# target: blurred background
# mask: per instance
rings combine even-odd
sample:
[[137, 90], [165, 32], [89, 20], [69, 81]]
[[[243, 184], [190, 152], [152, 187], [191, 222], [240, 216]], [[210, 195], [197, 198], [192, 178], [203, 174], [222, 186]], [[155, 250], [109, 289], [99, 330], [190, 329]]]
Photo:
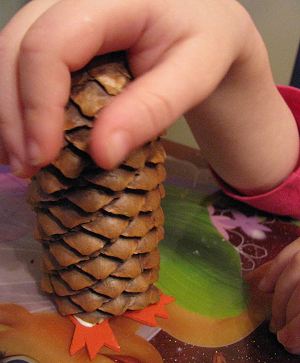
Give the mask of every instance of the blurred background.
[[0, 0], [0, 28], [2, 28], [5, 24], [13, 15], [17, 10], [27, 2], [26, 0]]
[[[273, 72], [276, 83], [281, 84], [290, 84], [296, 59], [299, 44], [300, 32], [300, 0], [239, 0], [240, 3], [248, 10], [262, 35], [268, 49]], [[183, 119], [179, 120], [169, 129], [167, 137], [168, 138], [186, 145], [197, 147], [196, 143], [188, 127]], [[17, 10], [27, 2], [26, 0], [0, 0], [0, 30]]]

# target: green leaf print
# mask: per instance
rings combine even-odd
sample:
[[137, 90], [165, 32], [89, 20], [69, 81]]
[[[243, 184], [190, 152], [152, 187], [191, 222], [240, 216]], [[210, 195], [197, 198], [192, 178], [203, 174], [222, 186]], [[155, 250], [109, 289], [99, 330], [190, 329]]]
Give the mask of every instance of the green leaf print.
[[194, 192], [190, 192], [185, 189], [172, 186], [167, 186], [167, 196], [163, 203], [166, 219], [166, 238], [160, 245], [161, 255], [161, 265], [160, 278], [158, 285], [165, 293], [175, 297], [178, 304], [189, 310], [208, 317], [221, 318], [236, 316], [246, 309], [247, 301], [247, 288], [241, 276], [240, 257], [232, 245], [223, 239], [210, 222], [208, 211], [203, 202], [203, 197]]

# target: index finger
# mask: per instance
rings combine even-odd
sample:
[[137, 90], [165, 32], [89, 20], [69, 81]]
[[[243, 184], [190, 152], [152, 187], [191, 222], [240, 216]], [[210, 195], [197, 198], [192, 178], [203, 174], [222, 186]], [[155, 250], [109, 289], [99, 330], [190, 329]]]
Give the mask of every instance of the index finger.
[[295, 254], [300, 251], [300, 237], [292, 243], [283, 249], [273, 261], [270, 268], [264, 277], [261, 281], [259, 287], [262, 290], [266, 292], [270, 292], [274, 291], [275, 286], [280, 276], [286, 267], [292, 260]]

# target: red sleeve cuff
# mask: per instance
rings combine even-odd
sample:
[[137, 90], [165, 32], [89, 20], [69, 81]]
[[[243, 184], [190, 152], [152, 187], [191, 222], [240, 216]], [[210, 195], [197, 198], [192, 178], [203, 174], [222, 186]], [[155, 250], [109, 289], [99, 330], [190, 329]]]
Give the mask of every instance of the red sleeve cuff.
[[[245, 196], [237, 194], [237, 192], [231, 188], [218, 178], [224, 192], [235, 199], [246, 203], [256, 208], [276, 214], [289, 216], [300, 219], [300, 165], [284, 182], [274, 189], [268, 192], [259, 195], [251, 196]], [[291, 110], [296, 120], [299, 130], [300, 128], [300, 89], [286, 86], [279, 86], [278, 89], [287, 104]]]

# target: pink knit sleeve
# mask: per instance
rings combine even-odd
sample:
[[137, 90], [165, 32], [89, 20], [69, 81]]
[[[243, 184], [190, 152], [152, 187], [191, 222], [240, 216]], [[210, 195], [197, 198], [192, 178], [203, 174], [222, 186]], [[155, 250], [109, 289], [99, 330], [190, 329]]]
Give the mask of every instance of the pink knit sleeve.
[[[284, 182], [274, 189], [268, 192], [259, 195], [251, 196], [247, 196], [239, 195], [236, 191], [232, 189], [217, 177], [218, 180], [224, 192], [228, 195], [235, 199], [246, 203], [252, 206], [265, 211], [280, 215], [284, 215], [294, 217], [300, 219], [300, 164], [296, 169]], [[299, 129], [300, 129], [300, 89], [286, 86], [279, 86], [278, 88], [282, 96], [294, 115]]]

